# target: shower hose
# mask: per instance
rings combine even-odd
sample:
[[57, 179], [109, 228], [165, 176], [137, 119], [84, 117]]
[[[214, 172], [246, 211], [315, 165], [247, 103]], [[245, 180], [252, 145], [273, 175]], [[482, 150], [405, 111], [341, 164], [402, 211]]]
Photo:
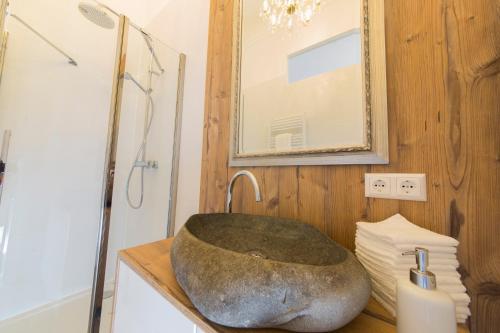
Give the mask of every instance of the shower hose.
[[[142, 207], [144, 196], [144, 171], [149, 165], [144, 159], [143, 153], [146, 147], [149, 133], [150, 131], [154, 116], [154, 101], [149, 90], [146, 95], [149, 100], [149, 109], [147, 123], [144, 133], [143, 138], [136, 155], [134, 162], [131, 167], [128, 177], [126, 185], [126, 195], [127, 201], [130, 207], [134, 209], [138, 209]], [[138, 202], [134, 203], [130, 195], [130, 184], [134, 173], [138, 168], [140, 171], [140, 194]]]

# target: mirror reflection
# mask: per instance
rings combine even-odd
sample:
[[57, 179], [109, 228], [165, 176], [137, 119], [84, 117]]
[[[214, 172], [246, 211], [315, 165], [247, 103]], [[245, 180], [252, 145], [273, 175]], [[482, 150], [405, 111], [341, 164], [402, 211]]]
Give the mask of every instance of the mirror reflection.
[[254, 0], [241, 2], [240, 15], [240, 44], [238, 76], [239, 80], [236, 115], [237, 129], [236, 148], [239, 155], [259, 155], [302, 152], [367, 150], [368, 142], [367, 123], [368, 119], [364, 99], [361, 18], [361, 2], [350, 0], [310, 0], [298, 1]]

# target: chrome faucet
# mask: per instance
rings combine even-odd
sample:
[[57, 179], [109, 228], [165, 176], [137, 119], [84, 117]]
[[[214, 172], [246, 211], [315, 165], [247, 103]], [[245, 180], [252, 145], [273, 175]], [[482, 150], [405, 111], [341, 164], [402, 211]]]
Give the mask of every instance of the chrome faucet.
[[260, 202], [261, 198], [259, 186], [257, 180], [254, 175], [250, 172], [246, 170], [242, 170], [234, 174], [230, 181], [228, 186], [225, 207], [225, 213], [231, 213], [232, 211], [232, 194], [234, 186], [235, 180], [240, 176], [245, 176], [249, 178], [253, 186], [255, 193], [256, 202]]

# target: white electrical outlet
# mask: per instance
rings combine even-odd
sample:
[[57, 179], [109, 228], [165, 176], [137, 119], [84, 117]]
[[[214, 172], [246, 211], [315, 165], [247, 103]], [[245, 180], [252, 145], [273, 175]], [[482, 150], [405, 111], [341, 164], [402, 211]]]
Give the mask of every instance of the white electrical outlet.
[[396, 195], [398, 199], [404, 200], [425, 201], [427, 200], [426, 187], [426, 179], [425, 174], [402, 174], [397, 176], [396, 181]]
[[389, 173], [373, 174], [367, 173], [365, 176], [365, 196], [368, 197], [418, 201], [427, 201], [426, 184], [426, 178], [425, 174], [403, 174]]
[[391, 192], [391, 182], [390, 178], [386, 177], [373, 177], [368, 181], [369, 192], [373, 194], [378, 196], [382, 196], [382, 197], [390, 194]]

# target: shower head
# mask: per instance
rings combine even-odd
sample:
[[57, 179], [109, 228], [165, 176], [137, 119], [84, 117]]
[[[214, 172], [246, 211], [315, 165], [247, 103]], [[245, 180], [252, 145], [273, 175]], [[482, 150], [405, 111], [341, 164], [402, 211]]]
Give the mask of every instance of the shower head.
[[[111, 16], [107, 14], [109, 12], [113, 14], [118, 17], [122, 16], [117, 12], [96, 0], [94, 0], [93, 3], [87, 2], [80, 2], [78, 6], [80, 12], [84, 16], [89, 20], [95, 24], [101, 27], [109, 29], [114, 29], [115, 23]], [[152, 43], [152, 37], [139, 26], [132, 22], [128, 22], [132, 27], [141, 33], [150, 52], [161, 73], [163, 73], [164, 69], [161, 64], [158, 58]]]
[[105, 7], [101, 5], [96, 3], [97, 4], [86, 2], [79, 2], [78, 8], [81, 14], [89, 20], [95, 24], [101, 27], [108, 29], [113, 29], [115, 25], [114, 20], [109, 16]]
[[[80, 12], [84, 16], [89, 20], [95, 24], [101, 27], [109, 29], [113, 29], [115, 25], [114, 20], [108, 15], [108, 11], [109, 12], [120, 18], [120, 14], [104, 4], [103, 4], [96, 0], [91, 3], [89, 2], [80, 2], [78, 6]], [[139, 26], [132, 22], [128, 22], [132, 27], [141, 33], [150, 52], [161, 73], [163, 73], [164, 69], [161, 64], [158, 58], [152, 43], [152, 37]]]

